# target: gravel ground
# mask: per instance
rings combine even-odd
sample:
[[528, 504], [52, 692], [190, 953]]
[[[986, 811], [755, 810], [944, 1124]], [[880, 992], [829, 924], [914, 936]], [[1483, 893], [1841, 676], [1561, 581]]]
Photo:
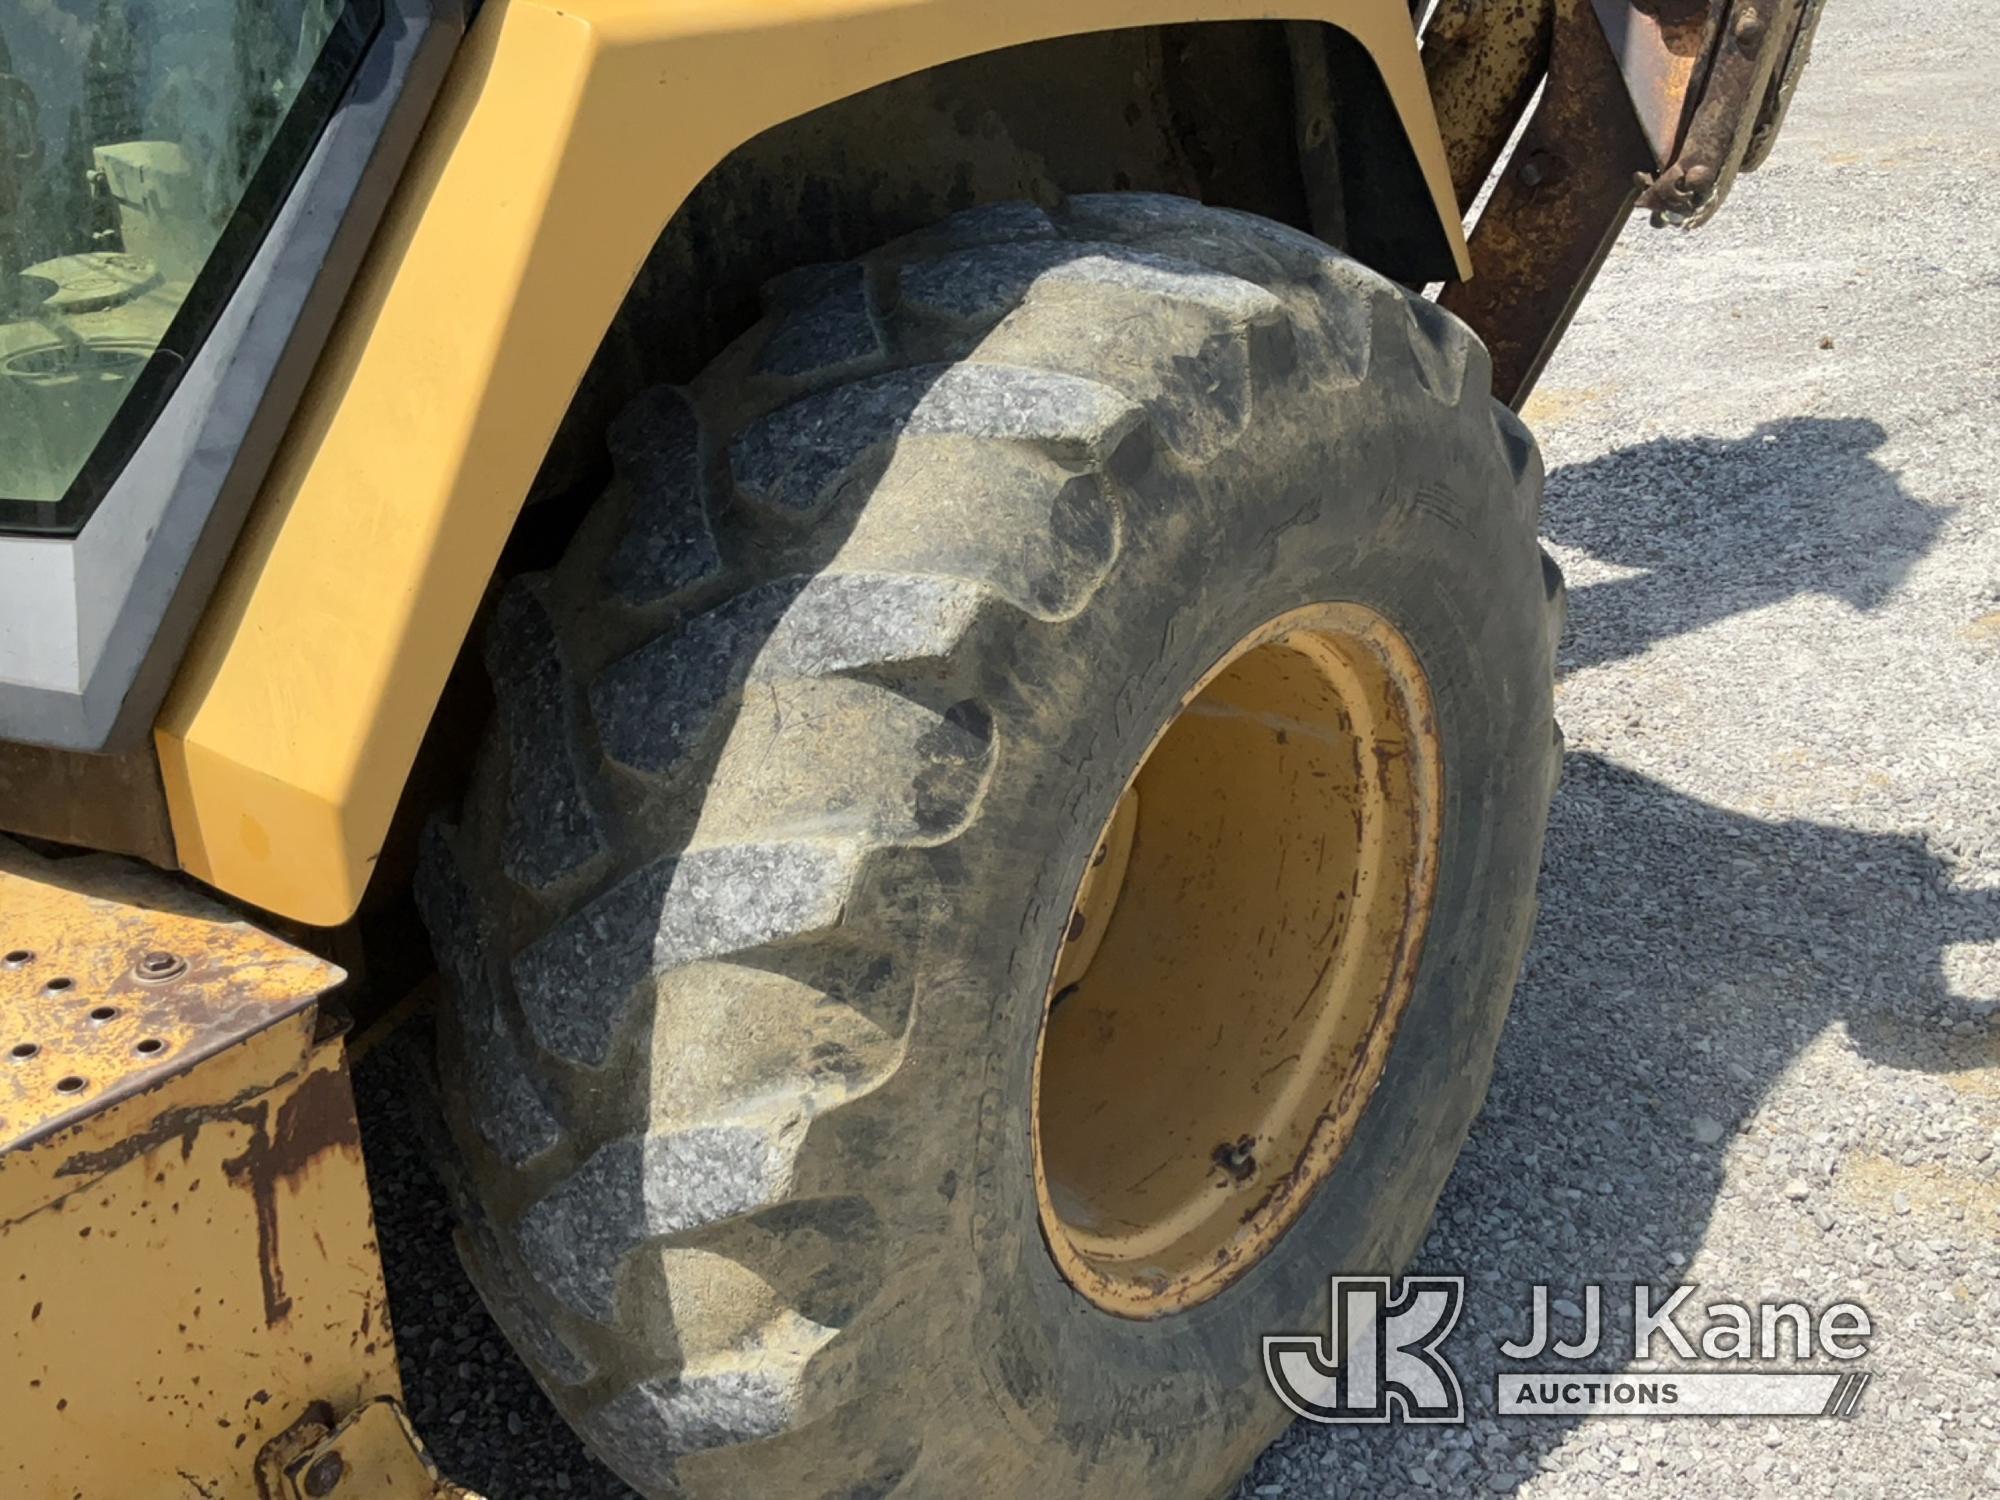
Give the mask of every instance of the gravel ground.
[[[1452, 1338], [1473, 1418], [1466, 1428], [1295, 1429], [1266, 1454], [1241, 1489], [1246, 1496], [1728, 1494], [1957, 1496], [2000, 1493], [2000, 805], [2000, 515], [1991, 420], [2000, 390], [2000, 254], [1992, 206], [2000, 178], [2000, 76], [1969, 38], [1986, 13], [1974, 0], [1841, 0], [1826, 19], [1812, 73], [1775, 158], [1699, 236], [1632, 230], [1529, 407], [1551, 472], [1544, 526], [1573, 588], [1558, 705], [1571, 745], [1550, 831], [1540, 919], [1492, 1090], [1416, 1269], [1471, 1277], [1466, 1315]], [[1850, 1422], [1492, 1419], [1496, 1343], [1519, 1333], [1527, 1286], [1700, 1282], [1701, 1299], [1860, 1300], [1874, 1315], [1873, 1386]], [[358, 1070], [389, 1279], [416, 1421], [449, 1470], [497, 1499], [629, 1494], [584, 1455], [509, 1354], [456, 1267], [445, 1210], [386, 1065]]]
[[[1474, 1420], [1462, 1430], [1296, 1428], [1258, 1464], [1242, 1495], [1826, 1495], [2000, 1494], [2000, 878], [2000, 518], [1992, 412], [2000, 392], [2000, 262], [1991, 203], [2000, 178], [2000, 78], [1962, 38], [1988, 14], [1972, 0], [1842, 0], [1826, 17], [1811, 73], [1772, 162], [1697, 236], [1632, 229], [1527, 409], [1551, 474], [1543, 525], [1572, 589], [1557, 708], [1570, 744], [1547, 847], [1539, 922], [1487, 1107], [1451, 1182], [1418, 1268], [1470, 1277], [1467, 1318], [1452, 1336]], [[1696, 1300], [1858, 1300], [1874, 1314], [1873, 1385], [1849, 1422], [1492, 1418], [1496, 1343], [1522, 1333], [1529, 1285], [1574, 1298], [1583, 1283], [1700, 1283]], [[1628, 1348], [1628, 1315], [1606, 1321], [1612, 1349]]]

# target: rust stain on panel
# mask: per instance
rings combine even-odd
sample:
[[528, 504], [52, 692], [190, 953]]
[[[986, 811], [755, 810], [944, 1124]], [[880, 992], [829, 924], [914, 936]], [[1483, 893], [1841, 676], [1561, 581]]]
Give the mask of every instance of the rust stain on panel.
[[223, 1163], [231, 1181], [250, 1190], [255, 1202], [259, 1239], [259, 1267], [267, 1324], [276, 1325], [289, 1316], [293, 1303], [286, 1293], [277, 1196], [280, 1185], [295, 1183], [316, 1169], [323, 1154], [340, 1151], [360, 1160], [360, 1136], [351, 1096], [344, 1075], [331, 1071], [310, 1071], [279, 1109], [275, 1128], [266, 1132], [267, 1105], [260, 1103], [243, 1118], [251, 1125], [251, 1139], [243, 1154]]

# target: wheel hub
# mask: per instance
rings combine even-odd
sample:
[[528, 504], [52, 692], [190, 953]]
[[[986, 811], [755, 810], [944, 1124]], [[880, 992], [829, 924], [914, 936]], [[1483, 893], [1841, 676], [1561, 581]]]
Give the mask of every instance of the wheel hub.
[[1133, 772], [1080, 881], [1049, 988], [1032, 1099], [1036, 1182], [1043, 1232], [1061, 1272], [1089, 1300], [1122, 1317], [1159, 1317], [1206, 1301], [1255, 1264], [1279, 1239], [1338, 1160], [1379, 1080], [1414, 977], [1436, 878], [1441, 765], [1427, 684], [1412, 649], [1379, 613], [1355, 604], [1322, 604], [1283, 614], [1251, 632], [1192, 687]]

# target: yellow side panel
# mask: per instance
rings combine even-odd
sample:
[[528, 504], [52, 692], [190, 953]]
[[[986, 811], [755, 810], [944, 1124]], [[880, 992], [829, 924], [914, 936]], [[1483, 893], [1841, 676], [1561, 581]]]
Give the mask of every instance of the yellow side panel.
[[652, 243], [712, 165], [759, 131], [851, 93], [960, 57], [1065, 34], [1153, 23], [1283, 18], [1335, 21], [1369, 49], [1403, 118], [1464, 274], [1470, 271], [1405, 0], [1104, 0], [565, 0], [491, 0], [479, 17], [155, 730], [180, 858], [188, 871], [237, 897], [305, 922], [340, 923], [356, 908], [436, 699], [525, 493], [579, 380]]
[[[273, 1495], [258, 1479], [266, 1447], [321, 1409], [327, 1422], [401, 1391], [349, 1078], [339, 1037], [320, 1035], [320, 998], [344, 979], [340, 970], [253, 927], [155, 872], [103, 857], [46, 862], [0, 838], [0, 1242], [0, 1494], [11, 1500], [116, 1500]], [[432, 1490], [356, 1485], [340, 1495], [427, 1496]]]

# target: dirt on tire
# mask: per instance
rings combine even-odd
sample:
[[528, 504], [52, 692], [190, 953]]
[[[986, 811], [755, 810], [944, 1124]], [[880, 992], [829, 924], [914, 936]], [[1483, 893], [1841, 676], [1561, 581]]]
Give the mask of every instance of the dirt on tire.
[[[615, 474], [557, 569], [510, 584], [485, 647], [500, 709], [458, 822], [429, 830], [419, 892], [454, 997], [439, 1058], [471, 1213], [464, 1237], [470, 1273], [528, 1364], [596, 1453], [649, 1496], [1220, 1493], [1287, 1421], [1261, 1374], [1261, 1335], [1324, 1324], [1329, 1275], [1398, 1269], [1418, 1242], [1480, 1100], [1527, 936], [1554, 768], [1550, 670], [1561, 588], [1534, 541], [1542, 468], [1525, 428], [1489, 398], [1486, 353], [1450, 315], [1296, 230], [1175, 199], [1126, 194], [976, 209], [851, 264], [804, 268], [771, 287], [767, 315], [688, 388], [644, 392], [606, 434]], [[1120, 1319], [1084, 1302], [1058, 1275], [1037, 1225], [1026, 1103], [1045, 990], [1079, 875], [1132, 767], [1192, 681], [1260, 620], [1328, 599], [1361, 602], [1396, 623], [1428, 674], [1445, 764], [1439, 883], [1417, 979], [1379, 1087], [1338, 1165], [1278, 1247], [1221, 1295], [1169, 1319]]]

